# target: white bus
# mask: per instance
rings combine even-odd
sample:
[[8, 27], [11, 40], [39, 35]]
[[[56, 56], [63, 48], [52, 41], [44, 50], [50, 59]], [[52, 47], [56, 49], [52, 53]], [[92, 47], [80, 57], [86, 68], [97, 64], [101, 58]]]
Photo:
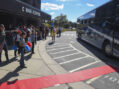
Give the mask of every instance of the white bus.
[[94, 10], [93, 10], [78, 18], [78, 20], [77, 20], [79, 24], [77, 31], [77, 36], [78, 38], [83, 40], [89, 43], [98, 48], [103, 50], [106, 55], [119, 57], [119, 1], [117, 0], [111, 0], [111, 1], [103, 5], [98, 8], [97, 8]]

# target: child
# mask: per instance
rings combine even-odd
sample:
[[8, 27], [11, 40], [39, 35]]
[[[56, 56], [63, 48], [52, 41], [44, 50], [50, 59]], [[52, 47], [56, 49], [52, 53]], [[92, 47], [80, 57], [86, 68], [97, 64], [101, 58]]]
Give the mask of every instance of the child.
[[15, 45], [18, 47], [18, 50], [17, 49], [14, 51], [15, 59], [17, 56], [16, 52], [17, 54], [17, 50], [19, 55], [20, 54], [20, 50], [19, 43], [21, 39], [20, 33], [21, 35], [20, 30], [16, 30], [16, 33], [14, 34], [16, 34], [14, 38]]
[[21, 39], [19, 44], [21, 51], [20, 50], [21, 54], [20, 65], [21, 68], [26, 68], [24, 62], [24, 51], [26, 43], [25, 45], [25, 43], [26, 33], [24, 31], [21, 35]]

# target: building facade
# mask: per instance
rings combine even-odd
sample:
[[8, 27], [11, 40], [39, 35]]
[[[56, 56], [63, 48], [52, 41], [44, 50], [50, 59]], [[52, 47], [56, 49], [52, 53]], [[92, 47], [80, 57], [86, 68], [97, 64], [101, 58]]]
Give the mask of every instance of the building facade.
[[[41, 20], [42, 22], [41, 18], [44, 16], [47, 17], [43, 19], [45, 19], [50, 18], [50, 19], [47, 20], [51, 20], [51, 17], [51, 16], [46, 13], [44, 13], [43, 14], [41, 10], [41, 0], [0, 0], [0, 23], [2, 23], [6, 25], [6, 26], [13, 25], [17, 26], [22, 24], [31, 25], [29, 24], [38, 25], [42, 23]], [[41, 16], [41, 12], [42, 14], [42, 16]]]

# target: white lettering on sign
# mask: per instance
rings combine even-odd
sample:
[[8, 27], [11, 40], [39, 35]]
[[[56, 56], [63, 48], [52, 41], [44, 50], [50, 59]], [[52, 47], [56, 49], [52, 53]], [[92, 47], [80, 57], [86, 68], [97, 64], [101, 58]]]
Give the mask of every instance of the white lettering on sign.
[[23, 12], [35, 15], [40, 16], [40, 12], [33, 10], [29, 8], [22, 7], [22, 12]]
[[32, 11], [32, 10], [28, 8], [26, 8], [26, 13], [30, 13], [31, 15]]
[[36, 11], [33, 10], [33, 14], [39, 16], [40, 16], [40, 13]]

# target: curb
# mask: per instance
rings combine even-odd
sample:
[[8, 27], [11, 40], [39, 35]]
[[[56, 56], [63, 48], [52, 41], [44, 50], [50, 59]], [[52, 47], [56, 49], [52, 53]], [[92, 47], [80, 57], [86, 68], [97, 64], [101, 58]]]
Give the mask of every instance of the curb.
[[[39, 48], [38, 46], [39, 52], [39, 54], [44, 62], [48, 67], [54, 74], [64, 74], [69, 73], [55, 61], [47, 54], [46, 47], [47, 42], [51, 41], [50, 40], [48, 37], [48, 40], [39, 42]], [[87, 84], [83, 82], [76, 82], [78, 83], [73, 83], [65, 84], [68, 88], [66, 89], [94, 89], [94, 88]]]

